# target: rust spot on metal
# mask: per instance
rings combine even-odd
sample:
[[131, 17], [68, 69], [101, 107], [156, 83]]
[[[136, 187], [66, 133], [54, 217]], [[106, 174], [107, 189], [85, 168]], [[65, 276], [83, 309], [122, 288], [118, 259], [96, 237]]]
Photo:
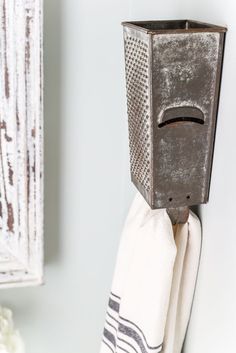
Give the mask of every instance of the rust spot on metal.
[[183, 224], [187, 222], [189, 215], [189, 207], [185, 206], [177, 208], [169, 208], [167, 209], [167, 213], [169, 216], [173, 225], [179, 224]]

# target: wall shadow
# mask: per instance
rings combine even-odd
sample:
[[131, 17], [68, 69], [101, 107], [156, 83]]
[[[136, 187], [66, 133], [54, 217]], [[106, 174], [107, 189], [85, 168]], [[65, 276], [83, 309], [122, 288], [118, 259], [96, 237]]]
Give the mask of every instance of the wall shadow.
[[201, 220], [201, 206], [199, 205], [194, 205], [196, 206], [191, 206], [190, 208]]
[[61, 95], [61, 45], [62, 5], [61, 0], [45, 0], [44, 3], [44, 152], [45, 183], [44, 190], [44, 217], [45, 265], [59, 260], [60, 252], [60, 216], [59, 218], [60, 210], [60, 141], [61, 117], [60, 109]]

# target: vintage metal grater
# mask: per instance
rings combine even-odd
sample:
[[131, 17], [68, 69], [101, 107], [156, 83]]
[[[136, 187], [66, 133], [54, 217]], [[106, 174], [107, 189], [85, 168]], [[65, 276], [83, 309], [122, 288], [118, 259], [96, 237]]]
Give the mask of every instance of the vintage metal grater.
[[164, 208], [179, 209], [208, 202], [213, 154], [223, 54], [226, 28], [204, 23], [188, 20], [179, 20], [175, 21], [149, 21], [123, 22], [124, 35], [129, 133], [131, 176], [133, 182], [149, 204], [151, 208]]

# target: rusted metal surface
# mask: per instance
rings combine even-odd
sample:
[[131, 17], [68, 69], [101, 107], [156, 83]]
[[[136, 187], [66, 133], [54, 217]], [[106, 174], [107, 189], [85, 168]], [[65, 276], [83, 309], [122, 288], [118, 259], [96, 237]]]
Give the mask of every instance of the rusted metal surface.
[[42, 139], [42, 33], [41, 19], [42, 5], [41, 0], [0, 0], [1, 15], [0, 20], [0, 102], [0, 242], [1, 246], [0, 253], [0, 286], [13, 286], [31, 284], [39, 284], [42, 280], [42, 236], [43, 224], [42, 201], [43, 196]]
[[168, 214], [173, 225], [178, 224], [183, 224], [187, 222], [189, 215], [189, 207], [185, 206], [181, 207], [175, 208], [168, 208], [167, 210], [167, 214]]
[[125, 63], [126, 73], [130, 151], [131, 177], [133, 182], [152, 208], [176, 208], [204, 203], [208, 202], [213, 153], [222, 63], [225, 35], [226, 29], [218, 26], [187, 20], [178, 21], [158, 21], [124, 22]]

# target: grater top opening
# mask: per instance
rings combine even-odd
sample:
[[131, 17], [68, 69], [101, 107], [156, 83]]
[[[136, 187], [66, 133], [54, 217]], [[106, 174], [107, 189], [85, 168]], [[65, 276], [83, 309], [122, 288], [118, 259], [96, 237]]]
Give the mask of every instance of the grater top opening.
[[147, 33], [152, 33], [175, 32], [184, 32], [188, 31], [193, 32], [225, 32], [227, 29], [224, 27], [217, 26], [213, 24], [210, 24], [196, 21], [188, 20], [161, 20], [159, 21], [140, 21], [122, 22], [123, 26], [135, 28], [137, 30], [143, 31]]

